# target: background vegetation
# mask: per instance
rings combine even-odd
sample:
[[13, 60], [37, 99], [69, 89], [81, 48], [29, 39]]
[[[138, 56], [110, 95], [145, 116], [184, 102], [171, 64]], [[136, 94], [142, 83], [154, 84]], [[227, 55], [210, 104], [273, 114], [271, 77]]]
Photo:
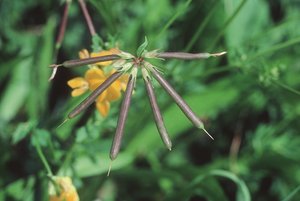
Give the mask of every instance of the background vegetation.
[[[217, 52], [226, 50], [228, 54], [222, 57], [198, 61], [166, 61], [159, 63], [166, 77], [200, 117], [204, 119], [208, 130], [216, 138], [213, 142], [202, 131], [194, 128], [160, 87], [155, 87], [166, 124], [174, 144], [171, 153], [164, 148], [156, 129], [142, 80], [138, 81], [130, 109], [121, 153], [113, 164], [112, 173], [108, 178], [106, 172], [109, 165], [109, 151], [121, 101], [113, 103], [109, 116], [103, 120], [93, 106], [78, 118], [69, 121], [60, 128], [56, 128], [65, 118], [68, 111], [83, 98], [71, 98], [66, 81], [78, 75], [83, 75], [86, 68], [60, 69], [52, 82], [47, 81], [50, 74], [49, 64], [53, 63], [53, 51], [64, 2], [47, 0], [41, 1], [32, 0], [22, 1], [0, 0], [0, 7], [0, 146], [0, 200], [47, 200], [47, 173], [36, 150], [40, 145], [53, 172], [58, 175], [69, 175], [77, 187], [81, 200], [149, 200], [230, 201], [300, 200], [300, 138], [299, 134], [300, 96], [300, 25], [300, 3], [296, 0], [216, 0], [212, 1], [198, 0], [129, 0], [89, 0], [87, 4], [98, 33], [105, 41], [116, 41], [123, 51], [134, 52], [147, 35], [151, 49], [196, 52]], [[91, 38], [77, 1], [73, 1], [69, 14], [69, 20], [64, 41], [58, 56], [58, 62], [76, 58], [82, 48], [91, 49]]]

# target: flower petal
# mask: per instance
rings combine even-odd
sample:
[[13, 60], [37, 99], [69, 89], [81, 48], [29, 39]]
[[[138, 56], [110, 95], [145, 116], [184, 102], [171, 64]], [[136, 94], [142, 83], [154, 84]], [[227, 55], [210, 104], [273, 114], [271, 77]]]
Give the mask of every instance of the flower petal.
[[97, 102], [102, 102], [106, 100], [107, 98], [107, 90], [106, 90], [100, 95], [99, 96], [97, 99]]
[[120, 88], [118, 83], [114, 82], [116, 83], [113, 83], [107, 90], [107, 97], [106, 97], [108, 101], [114, 101], [120, 98], [121, 96], [121, 88]]
[[85, 76], [85, 78], [87, 81], [91, 79], [104, 79], [106, 77], [103, 71], [103, 70], [100, 69], [95, 67], [96, 68], [92, 68], [86, 71]]
[[93, 91], [102, 84], [104, 80], [100, 81], [102, 80], [98, 80], [94, 79], [93, 80], [89, 80], [89, 88], [92, 92]]
[[79, 58], [82, 59], [89, 58], [90, 56], [88, 50], [84, 49], [82, 49], [79, 53]]
[[74, 89], [74, 88], [83, 87], [88, 85], [87, 81], [83, 78], [81, 77], [78, 77], [74, 78], [68, 81], [67, 83], [70, 87]]
[[120, 86], [121, 84], [120, 88], [121, 86], [121, 90], [125, 91], [126, 89], [127, 83], [129, 78], [128, 74], [124, 74], [117, 80], [120, 81]]
[[105, 81], [106, 77], [104, 73], [101, 69], [96, 68], [92, 68], [88, 70], [85, 75], [85, 78], [89, 84], [90, 91], [91, 89], [92, 91], [96, 89], [101, 84]]
[[110, 109], [110, 105], [109, 101], [99, 102], [101, 101], [96, 101], [96, 106], [98, 110], [103, 117], [106, 117], [108, 114]]
[[71, 94], [73, 98], [74, 97], [79, 96], [86, 92], [87, 90], [87, 88], [78, 88], [73, 90], [72, 90]]
[[72, 180], [68, 177], [53, 177], [53, 179], [60, 188], [61, 191], [59, 195], [56, 195], [55, 188], [52, 183], [51, 185], [50, 183], [49, 190], [49, 195], [50, 201], [79, 201], [79, 197], [77, 193], [76, 189], [72, 183]]

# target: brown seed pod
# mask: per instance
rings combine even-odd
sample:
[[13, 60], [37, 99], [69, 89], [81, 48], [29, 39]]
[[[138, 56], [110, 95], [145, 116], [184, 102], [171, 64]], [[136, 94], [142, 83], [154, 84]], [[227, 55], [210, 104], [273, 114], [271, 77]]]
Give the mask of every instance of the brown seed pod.
[[121, 58], [117, 55], [113, 54], [111, 55], [101, 56], [88, 58], [82, 59], [77, 59], [66, 61], [61, 64], [61, 66], [68, 68], [77, 67], [85, 65], [92, 64], [100, 62], [109, 61], [120, 59]]
[[127, 85], [126, 89], [122, 103], [118, 121], [117, 126], [116, 132], [114, 137], [110, 153], [110, 156], [111, 160], [114, 160], [117, 156], [119, 152], [123, 135], [124, 133], [124, 129], [127, 118], [128, 110], [130, 105], [131, 99], [132, 94], [135, 82], [135, 77], [132, 75], [130, 75]]
[[187, 104], [182, 98], [175, 90], [161, 75], [156, 69], [152, 68], [150, 68], [151, 71], [153, 76], [165, 90], [173, 99], [182, 111], [186, 116], [196, 127], [201, 129], [205, 131], [208, 136], [213, 139], [215, 139], [205, 130], [203, 122], [198, 118], [198, 117]]
[[73, 118], [83, 111], [85, 109], [91, 105], [97, 98], [100, 94], [104, 92], [110, 85], [122, 75], [122, 74], [123, 73], [118, 71], [114, 73], [109, 77], [99, 86], [84, 100], [69, 113], [68, 116], [69, 119]]
[[150, 80], [149, 78], [144, 76], [144, 80], [147, 91], [147, 92], [151, 106], [153, 113], [153, 114], [157, 128], [160, 134], [161, 138], [165, 145], [170, 151], [172, 147], [172, 143], [166, 129], [164, 125], [163, 117], [162, 116], [156, 100], [155, 94]]

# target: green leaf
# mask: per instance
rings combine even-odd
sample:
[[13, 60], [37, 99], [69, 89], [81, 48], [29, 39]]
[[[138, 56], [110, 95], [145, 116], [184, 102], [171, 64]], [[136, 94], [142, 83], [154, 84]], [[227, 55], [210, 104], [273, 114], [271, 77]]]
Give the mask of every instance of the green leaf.
[[8, 122], [9, 121], [16, 116], [19, 111], [19, 110], [23, 105], [25, 102], [29, 92], [30, 92], [30, 83], [29, 79], [30, 75], [30, 70], [29, 70], [32, 64], [32, 59], [28, 58], [21, 61], [15, 67], [14, 72], [10, 81], [3, 95], [1, 96], [3, 97], [1, 101], [0, 102], [0, 120], [4, 122]]
[[12, 136], [12, 144], [16, 144], [17, 143], [26, 137], [37, 124], [37, 122], [35, 121], [28, 121], [30, 122], [20, 123], [15, 131]]
[[34, 133], [31, 139], [31, 142], [35, 147], [38, 143], [38, 145], [42, 146], [42, 147], [47, 145], [50, 140], [49, 137], [50, 139], [50, 133], [48, 131], [41, 129], [36, 129], [35, 128]]
[[238, 186], [237, 199], [235, 200], [240, 201], [251, 201], [251, 198], [249, 190], [244, 181], [231, 172], [223, 170], [214, 170], [210, 172], [210, 175], [223, 177], [232, 180], [235, 184], [236, 182], [237, 188]]
[[6, 192], [8, 196], [14, 198], [14, 200], [21, 200], [28, 201], [33, 200], [33, 196], [34, 192], [33, 190], [34, 188], [35, 180], [31, 175], [28, 179], [24, 180], [25, 179], [20, 179], [13, 182], [6, 187], [6, 189], [5, 194]]
[[134, 158], [133, 159], [133, 155], [130, 154], [120, 153], [117, 159], [112, 162], [109, 158], [109, 153], [105, 152], [103, 153], [97, 153], [95, 157], [96, 161], [91, 160], [90, 158], [85, 156], [79, 157], [77, 157], [75, 162], [74, 167], [76, 171], [80, 177], [88, 177], [102, 174], [106, 174], [108, 171], [110, 163], [112, 166], [111, 172], [112, 170], [112, 172], [116, 170], [124, 167], [132, 163]]
[[137, 57], [141, 57], [144, 52], [146, 49], [148, 45], [148, 41], [146, 36], [145, 39], [144, 43], [141, 44], [137, 50]]
[[101, 37], [97, 34], [96, 34], [92, 36], [92, 51], [94, 52], [98, 52], [102, 50], [103, 50], [103, 45], [104, 43]]
[[[247, 1], [239, 13], [235, 17], [226, 30], [225, 34], [228, 46], [233, 46], [237, 47], [243, 44], [247, 40], [248, 40], [263, 29], [263, 28], [268, 26], [269, 23], [268, 18], [268, 13], [269, 11], [266, 2], [258, 0], [253, 0], [251, 1]], [[234, 11], [239, 5], [242, 0], [238, 0], [234, 1], [226, 0], [225, 4], [228, 16], [232, 15]]]
[[29, 115], [30, 119], [36, 119], [41, 118], [42, 115], [46, 113], [46, 107], [48, 100], [48, 91], [50, 87], [50, 83], [48, 81], [51, 72], [48, 67], [52, 62], [53, 40], [54, 30], [56, 26], [56, 22], [55, 18], [51, 17], [47, 20], [47, 24], [43, 28], [43, 33], [41, 37], [37, 38], [37, 42], [33, 48], [33, 59], [31, 67], [27, 70], [30, 71], [30, 80], [31, 88], [28, 99], [26, 103], [27, 108]]

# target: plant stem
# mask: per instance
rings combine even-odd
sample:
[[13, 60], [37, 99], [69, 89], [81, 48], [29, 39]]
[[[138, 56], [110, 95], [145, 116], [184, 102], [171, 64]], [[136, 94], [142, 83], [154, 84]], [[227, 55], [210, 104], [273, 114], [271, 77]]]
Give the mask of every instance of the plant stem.
[[[53, 62], [56, 63], [57, 61], [58, 52], [60, 48], [64, 37], [65, 31], [67, 24], [67, 19], [69, 8], [70, 6], [72, 1], [71, 0], [67, 0], [65, 6], [63, 15], [59, 30], [59, 32], [56, 40], [55, 47], [53, 55]], [[58, 67], [54, 67], [52, 70], [52, 73], [49, 78], [48, 81], [51, 81], [55, 77]]]
[[273, 80], [274, 83], [283, 88], [295, 94], [300, 95], [300, 91], [297, 90], [287, 85], [280, 82], [281, 81]]
[[92, 36], [96, 35], [96, 32], [91, 18], [87, 8], [86, 5], [85, 0], [78, 0], [79, 3], [82, 11], [86, 20], [90, 33]]
[[192, 0], [187, 0], [182, 7], [183, 8], [178, 9], [180, 10], [176, 12], [172, 17], [166, 24], [159, 33], [155, 39], [158, 38], [162, 37], [161, 36], [173, 23], [188, 7]]
[[298, 43], [300, 43], [300, 37], [295, 37], [297, 38], [294, 38], [285, 42], [277, 44], [268, 49], [264, 50], [261, 51], [257, 53], [253, 56], [246, 59], [245, 61], [249, 62], [250, 61], [262, 56], [266, 54], [274, 52], [287, 47], [294, 45]]
[[214, 4], [212, 9], [211, 9], [209, 13], [205, 18], [198, 28], [196, 32], [191, 39], [187, 45], [184, 50], [185, 52], [189, 52], [194, 44], [195, 44], [196, 40], [198, 39], [200, 35], [203, 31], [206, 26], [211, 18], [215, 13], [215, 11], [217, 7], [217, 6], [220, 1], [216, 1], [212, 4]]
[[223, 35], [224, 34], [226, 29], [235, 18], [237, 15], [241, 10], [247, 1], [248, 0], [243, 0], [239, 5], [232, 15], [229, 17], [223, 26], [221, 30], [218, 34], [215, 39], [211, 44], [210, 48], [208, 48], [208, 50], [212, 50]]
[[44, 155], [40, 146], [38, 142], [37, 141], [36, 139], [35, 147], [38, 154], [47, 172], [49, 176], [53, 176], [53, 172], [52, 172], [50, 167], [46, 159], [45, 155]]

